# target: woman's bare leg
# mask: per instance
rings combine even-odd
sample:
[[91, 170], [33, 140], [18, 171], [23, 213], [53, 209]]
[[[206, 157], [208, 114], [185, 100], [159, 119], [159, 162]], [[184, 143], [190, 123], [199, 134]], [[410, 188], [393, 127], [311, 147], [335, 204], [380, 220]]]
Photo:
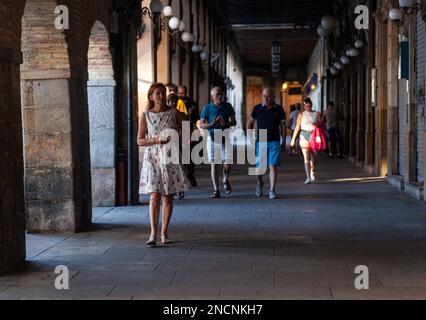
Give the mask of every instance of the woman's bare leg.
[[219, 191], [219, 165], [215, 164], [211, 164], [211, 177], [213, 185], [214, 191]]
[[302, 151], [304, 158], [305, 169], [307, 178], [308, 179], [310, 180], [311, 176], [311, 153], [308, 148], [302, 148]]
[[161, 194], [157, 193], [152, 193], [150, 196], [150, 206], [149, 208], [150, 212], [151, 232], [151, 237], [156, 238], [157, 234], [159, 219], [160, 202], [161, 198]]
[[168, 235], [168, 230], [170, 222], [172, 217], [173, 209], [173, 196], [164, 195], [163, 198], [162, 220], [162, 227], [161, 236], [163, 237], [167, 237]]
[[311, 162], [310, 160], [311, 169], [310, 173], [311, 175], [314, 174], [315, 176], [316, 171], [317, 157], [317, 153], [314, 151], [310, 151]]

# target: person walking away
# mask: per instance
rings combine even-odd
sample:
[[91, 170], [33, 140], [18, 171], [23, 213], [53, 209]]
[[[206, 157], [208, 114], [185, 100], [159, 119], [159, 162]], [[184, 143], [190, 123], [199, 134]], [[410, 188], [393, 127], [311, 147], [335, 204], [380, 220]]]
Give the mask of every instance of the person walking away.
[[181, 124], [184, 119], [182, 114], [171, 108], [166, 105], [166, 88], [162, 83], [152, 84], [148, 92], [148, 109], [140, 118], [138, 136], [138, 145], [142, 147], [146, 147], [144, 154], [142, 171], [141, 172], [139, 193], [142, 194], [150, 195], [150, 213], [151, 233], [146, 245], [153, 246], [157, 245], [157, 235], [159, 220], [161, 198], [163, 203], [162, 214], [161, 243], [167, 245], [172, 243], [168, 236], [168, 230], [173, 211], [173, 197], [176, 193], [185, 191], [187, 188], [185, 176], [181, 164], [168, 164], [163, 157], [166, 146], [170, 141], [170, 138], [162, 136], [162, 132], [167, 129], [177, 129]]
[[[179, 98], [183, 101], [187, 109], [189, 119], [190, 123], [191, 134], [192, 136], [193, 131], [197, 129], [196, 125], [200, 119], [199, 108], [197, 103], [188, 96], [188, 91], [186, 85], [180, 85], [178, 88], [178, 94]], [[197, 187], [197, 182], [195, 176], [195, 165], [191, 156], [190, 164], [185, 165], [186, 169], [186, 173], [192, 187]], [[197, 142], [190, 141], [190, 147], [191, 153]]]
[[327, 136], [328, 138], [329, 157], [331, 158], [335, 157], [333, 151], [337, 151], [337, 156], [339, 159], [343, 158], [341, 150], [341, 137], [340, 130], [338, 124], [338, 117], [337, 112], [334, 107], [334, 102], [330, 101], [327, 104], [327, 109], [324, 111], [322, 120], [326, 125]]
[[304, 102], [304, 111], [299, 114], [296, 127], [293, 136], [291, 143], [291, 147], [295, 146], [297, 138], [300, 132], [300, 144], [304, 158], [305, 168], [307, 178], [304, 184], [310, 184], [316, 181], [316, 169], [317, 155], [315, 151], [311, 150], [309, 145], [311, 137], [315, 128], [321, 126], [321, 115], [313, 110], [313, 104], [311, 99], [307, 98]]
[[[267, 141], [259, 141], [259, 134], [256, 134], [256, 145], [257, 167], [259, 169], [261, 165], [266, 163], [269, 167], [270, 189], [269, 196], [272, 200], [277, 198], [276, 188], [278, 173], [278, 167], [281, 166], [281, 138], [284, 137], [284, 142], [286, 133], [285, 114], [283, 107], [276, 104], [275, 101], [275, 90], [272, 88], [264, 88], [262, 95], [263, 103], [254, 107], [248, 127], [248, 129], [253, 129], [256, 123], [257, 132], [260, 130], [267, 130]], [[264, 185], [263, 180], [263, 175], [257, 175], [257, 184], [256, 195], [260, 198], [263, 194], [263, 189]]]
[[[289, 118], [291, 134], [291, 137], [293, 137], [295, 129], [297, 125], [297, 120], [299, 115], [301, 111], [301, 107], [300, 104], [296, 104], [298, 105], [295, 105], [294, 109], [291, 113]], [[300, 154], [299, 143], [299, 137], [297, 137], [295, 147], [290, 148], [290, 155], [295, 154]]]
[[[172, 109], [176, 109], [182, 116], [185, 116], [185, 120], [187, 120], [187, 118], [186, 114], [182, 113], [183, 112], [178, 111], [178, 106], [180, 102], [182, 102], [178, 95], [172, 92], [172, 93], [169, 94], [167, 98], [167, 106]], [[181, 191], [175, 195], [175, 198], [177, 198], [177, 200], [183, 200], [185, 197], [185, 192]], [[186, 174], [186, 166], [183, 166], [183, 168]], [[180, 146], [180, 153], [182, 150], [182, 144]], [[181, 128], [179, 128], [179, 131], [181, 137]], [[180, 142], [183, 143], [182, 141]]]
[[[223, 101], [223, 92], [220, 87], [216, 87], [211, 90], [211, 102], [203, 108], [200, 119], [201, 128], [209, 131], [207, 147], [208, 151], [209, 162], [211, 163], [211, 173], [214, 190], [213, 194], [209, 197], [213, 199], [221, 197], [219, 185], [219, 162], [221, 162], [223, 167], [223, 183], [226, 194], [232, 194], [232, 189], [229, 180], [231, 169], [231, 163], [232, 155], [228, 154], [232, 151], [227, 150], [224, 139], [221, 141], [215, 141], [215, 131], [218, 130], [222, 131], [230, 128], [236, 126], [236, 116], [234, 108], [230, 104]], [[215, 145], [220, 145], [222, 151], [220, 155], [221, 159], [215, 159]]]
[[186, 106], [183, 100], [179, 98], [178, 93], [178, 86], [172, 83], [170, 83], [166, 85], [167, 91], [167, 96], [170, 97], [174, 96], [177, 97], [178, 100], [175, 108], [180, 112], [186, 115], [188, 115], [188, 111]]

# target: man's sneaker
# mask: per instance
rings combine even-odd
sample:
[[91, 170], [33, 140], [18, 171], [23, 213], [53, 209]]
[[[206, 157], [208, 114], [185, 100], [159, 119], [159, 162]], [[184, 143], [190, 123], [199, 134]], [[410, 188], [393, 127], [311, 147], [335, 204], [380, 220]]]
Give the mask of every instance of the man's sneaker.
[[269, 196], [271, 200], [273, 200], [277, 199], [277, 195], [275, 191], [270, 191]]
[[256, 190], [256, 196], [259, 197], [263, 196], [263, 184], [258, 184]]
[[305, 182], [306, 185], [313, 183], [312, 182], [310, 178], [307, 178], [307, 180]]
[[217, 199], [221, 198], [221, 195], [219, 191], [215, 191], [214, 193], [210, 195], [210, 199]]

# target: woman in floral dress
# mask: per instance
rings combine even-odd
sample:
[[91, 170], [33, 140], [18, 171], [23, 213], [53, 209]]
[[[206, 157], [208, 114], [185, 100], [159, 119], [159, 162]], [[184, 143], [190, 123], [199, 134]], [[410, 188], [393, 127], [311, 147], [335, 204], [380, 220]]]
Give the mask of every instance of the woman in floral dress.
[[[169, 108], [166, 104], [166, 89], [163, 84], [159, 83], [152, 85], [148, 92], [148, 109], [140, 118], [138, 137], [138, 145], [142, 147], [146, 147], [144, 154], [143, 164], [140, 181], [140, 194], [150, 194], [150, 211], [151, 233], [147, 245], [151, 246], [156, 245], [160, 210], [160, 201], [163, 200], [162, 217], [161, 244], [172, 244], [168, 237], [168, 229], [173, 210], [173, 196], [177, 193], [188, 190], [185, 176], [181, 165], [175, 162], [169, 163], [165, 161], [164, 156], [168, 153], [166, 145], [170, 142], [170, 138], [164, 138], [164, 131], [172, 129], [176, 130], [182, 123], [185, 118], [185, 116], [176, 110]], [[179, 155], [175, 155], [179, 159]]]

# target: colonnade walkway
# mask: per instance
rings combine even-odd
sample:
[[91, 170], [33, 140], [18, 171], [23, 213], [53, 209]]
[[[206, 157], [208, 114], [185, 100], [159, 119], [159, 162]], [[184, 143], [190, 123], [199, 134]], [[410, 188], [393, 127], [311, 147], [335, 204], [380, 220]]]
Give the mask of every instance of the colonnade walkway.
[[[279, 189], [280, 198], [274, 201], [255, 197], [255, 178], [247, 176], [247, 167], [234, 168], [231, 181], [235, 193], [218, 200], [207, 199], [211, 191], [208, 166], [198, 169], [200, 187], [176, 203], [170, 236], [177, 242], [169, 247], [146, 248], [145, 243], [149, 233], [148, 206], [94, 209], [94, 230], [86, 233], [55, 235], [28, 235], [28, 270], [0, 278], [0, 299], [253, 299], [319, 299], [426, 298], [426, 204], [392, 188], [384, 179], [372, 177], [345, 160], [321, 160], [318, 172], [318, 184], [305, 186], [302, 160], [287, 157], [281, 170]], [[55, 277], [54, 268], [59, 265], [66, 265], [70, 272], [70, 290], [59, 291], [54, 287]], [[369, 290], [358, 291], [355, 287], [355, 267], [363, 264], [369, 268]]]

